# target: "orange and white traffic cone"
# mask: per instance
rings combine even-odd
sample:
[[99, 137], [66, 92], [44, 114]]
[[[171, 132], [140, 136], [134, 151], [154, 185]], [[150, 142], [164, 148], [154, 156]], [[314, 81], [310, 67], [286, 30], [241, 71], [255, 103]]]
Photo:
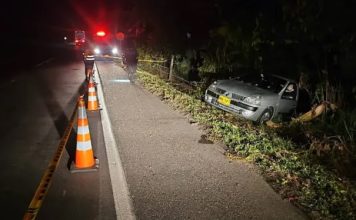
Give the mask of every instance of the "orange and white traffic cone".
[[90, 78], [93, 74], [93, 69], [91, 68], [85, 70], [86, 74], [85, 72], [86, 78], [86, 80], [88, 83]]
[[93, 153], [90, 134], [89, 130], [89, 126], [83, 96], [80, 96], [78, 105], [77, 128], [77, 143], [76, 147], [75, 160], [71, 167], [71, 172], [78, 172], [93, 171], [98, 169], [99, 165], [99, 161], [93, 157]]
[[88, 108], [86, 108], [90, 111], [94, 111], [99, 110], [99, 107], [96, 93], [94, 81], [93, 83], [93, 80], [91, 76], [90, 79], [88, 87]]
[[84, 62], [85, 66], [85, 78], [88, 83], [90, 78], [90, 77], [93, 73], [94, 62]]

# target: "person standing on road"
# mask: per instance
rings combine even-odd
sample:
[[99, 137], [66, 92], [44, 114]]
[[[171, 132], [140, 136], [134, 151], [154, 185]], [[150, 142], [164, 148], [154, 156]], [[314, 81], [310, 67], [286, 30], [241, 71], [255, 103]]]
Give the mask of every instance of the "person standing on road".
[[136, 72], [138, 60], [138, 53], [136, 47], [132, 41], [128, 39], [125, 46], [124, 55], [124, 63], [127, 69], [128, 75], [131, 82], [135, 82], [136, 76]]
[[125, 56], [126, 61], [127, 69], [129, 76], [130, 80], [133, 82], [135, 82], [136, 76], [136, 72], [138, 59], [137, 52], [136, 48], [133, 48], [128, 51], [127, 52]]

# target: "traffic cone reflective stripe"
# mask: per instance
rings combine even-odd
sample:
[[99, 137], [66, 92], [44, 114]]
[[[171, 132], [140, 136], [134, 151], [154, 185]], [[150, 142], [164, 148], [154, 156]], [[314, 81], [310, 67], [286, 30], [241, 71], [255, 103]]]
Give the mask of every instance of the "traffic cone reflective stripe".
[[95, 87], [92, 77], [91, 77], [89, 82], [88, 95], [88, 110], [93, 111], [97, 110], [99, 109], [98, 104], [97, 96], [96, 94]]
[[76, 148], [75, 165], [76, 168], [90, 168], [94, 166], [95, 162], [94, 158], [93, 153], [89, 128], [87, 116], [85, 108], [85, 104], [82, 96], [81, 96], [79, 101], [78, 110], [78, 119], [77, 126], [78, 124], [77, 135], [77, 144]]

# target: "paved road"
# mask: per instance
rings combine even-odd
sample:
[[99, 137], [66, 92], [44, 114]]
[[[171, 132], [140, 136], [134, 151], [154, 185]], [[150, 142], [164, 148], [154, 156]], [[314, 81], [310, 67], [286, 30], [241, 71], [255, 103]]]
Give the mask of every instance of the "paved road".
[[[0, 173], [1, 178], [0, 185], [0, 202], [3, 213], [3, 218], [10, 219], [21, 219], [30, 203], [36, 189], [44, 172], [57, 149], [61, 138], [73, 111], [79, 94], [83, 89], [82, 84], [84, 80], [84, 65], [79, 55], [72, 51], [62, 50], [57, 52], [59, 56], [36, 67], [36, 63], [33, 63], [32, 68], [11, 75], [11, 80], [0, 82], [0, 98], [1, 102], [0, 115], [0, 162], [1, 166]], [[70, 174], [67, 164], [75, 149], [75, 128], [72, 133], [59, 165], [53, 177], [53, 181], [37, 219], [115, 219], [116, 216], [110, 181], [108, 174], [107, 163], [102, 136], [102, 130], [99, 113], [88, 113], [90, 121], [90, 128], [92, 135], [92, 142], [95, 154], [102, 162], [98, 173]]]
[[[128, 188], [134, 214], [137, 219], [303, 219], [305, 216], [274, 192], [252, 166], [242, 162], [229, 162], [223, 155], [222, 147], [214, 144], [210, 145], [197, 143], [203, 133], [197, 127], [190, 125], [187, 118], [164, 103], [138, 85], [132, 85], [119, 80], [127, 79], [126, 73], [112, 62], [97, 62], [101, 80], [101, 86], [103, 90], [114, 136], [126, 176], [127, 183], [122, 184]], [[5, 216], [11, 219], [22, 219], [44, 172], [57, 149], [79, 94], [86, 90], [83, 85], [84, 77], [84, 66], [79, 56], [69, 51], [61, 51], [57, 57], [43, 64], [0, 83], [0, 98], [2, 104], [0, 110], [0, 141], [0, 162], [2, 166], [0, 170], [0, 203]], [[116, 213], [116, 208], [129, 207], [120, 200], [126, 188], [110, 179], [109, 167], [119, 167], [117, 161], [113, 162], [106, 159], [113, 156], [111, 152], [106, 156], [104, 137], [109, 125], [100, 123], [103, 119], [102, 112], [88, 112], [94, 155], [100, 159], [100, 168], [98, 172], [71, 174], [68, 170], [68, 162], [73, 155], [76, 135], [74, 129], [53, 178], [54, 179], [38, 215], [38, 219], [114, 219], [122, 215], [123, 209]], [[117, 169], [110, 175], [114, 176], [121, 172]]]
[[110, 62], [98, 62], [97, 65], [102, 82], [105, 99], [118, 149], [122, 161], [135, 214], [138, 219], [302, 219], [306, 217], [288, 202], [281, 200], [280, 196], [276, 194], [251, 165], [239, 161], [230, 162], [224, 157], [222, 147], [214, 144], [210, 145], [198, 143], [202, 133], [196, 126], [190, 125], [187, 118], [164, 103], [157, 97], [149, 93], [140, 86], [122, 82], [127, 76], [123, 69]]

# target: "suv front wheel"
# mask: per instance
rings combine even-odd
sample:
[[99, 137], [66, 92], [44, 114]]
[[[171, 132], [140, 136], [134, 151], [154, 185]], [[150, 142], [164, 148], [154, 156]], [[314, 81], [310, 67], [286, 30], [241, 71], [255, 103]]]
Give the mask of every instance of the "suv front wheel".
[[258, 124], [262, 124], [260, 125], [264, 124], [272, 118], [273, 112], [271, 109], [267, 109], [263, 111], [258, 121], [257, 120]]

